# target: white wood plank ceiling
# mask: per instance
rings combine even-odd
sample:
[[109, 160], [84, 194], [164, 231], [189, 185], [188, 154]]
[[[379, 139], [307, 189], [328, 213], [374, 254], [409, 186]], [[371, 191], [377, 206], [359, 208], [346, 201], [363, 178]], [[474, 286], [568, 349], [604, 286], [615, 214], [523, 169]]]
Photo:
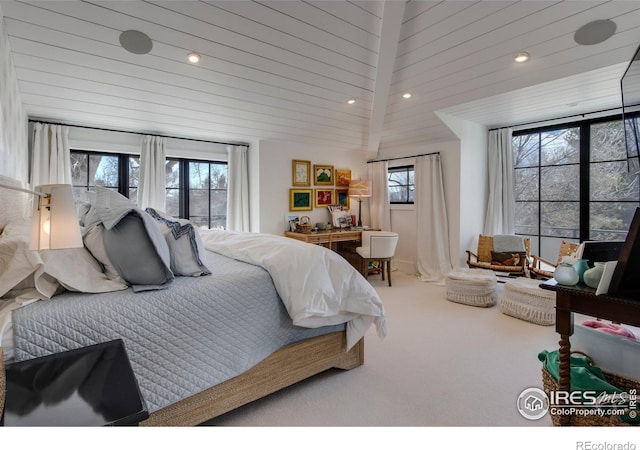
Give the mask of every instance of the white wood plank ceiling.
[[[0, 5], [26, 111], [32, 117], [85, 125], [221, 141], [289, 140], [349, 151], [368, 151], [456, 139], [435, 111], [493, 127], [510, 125], [618, 107], [620, 103], [619, 79], [640, 42], [640, 2], [634, 1], [304, 1], [0, 1]], [[577, 45], [572, 35], [581, 26], [597, 19], [611, 19], [617, 26], [612, 38], [595, 45]], [[119, 36], [125, 30], [141, 30], [154, 41], [149, 54], [133, 54], [120, 47]], [[532, 56], [526, 64], [516, 64], [512, 58], [522, 50]], [[198, 52], [203, 58], [197, 66], [186, 62], [187, 53]], [[409, 100], [401, 96], [406, 92], [413, 94]]]

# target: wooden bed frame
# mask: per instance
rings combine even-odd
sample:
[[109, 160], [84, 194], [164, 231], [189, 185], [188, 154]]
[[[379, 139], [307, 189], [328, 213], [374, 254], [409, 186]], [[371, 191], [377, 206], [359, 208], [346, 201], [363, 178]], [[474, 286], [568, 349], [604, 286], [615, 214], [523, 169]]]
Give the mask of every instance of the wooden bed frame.
[[334, 368], [350, 370], [364, 363], [364, 343], [363, 338], [346, 353], [346, 332], [335, 332], [288, 345], [278, 350], [246, 372], [195, 395], [152, 413], [148, 419], [139, 424], [143, 426], [194, 426], [216, 417], [329, 369]]
[[[364, 364], [364, 340], [362, 339], [347, 352], [346, 347], [346, 330], [311, 338], [291, 344], [278, 350], [249, 370], [233, 378], [152, 413], [149, 418], [140, 424], [144, 426], [192, 426], [197, 425], [315, 375], [332, 368], [348, 370]], [[8, 214], [17, 217], [30, 210], [29, 205], [30, 195], [0, 188], [2, 192], [0, 196], [0, 232], [12, 218]], [[0, 175], [0, 184], [25, 188], [25, 184]], [[2, 358], [2, 350], [0, 346], [0, 381], [4, 380], [4, 369]]]

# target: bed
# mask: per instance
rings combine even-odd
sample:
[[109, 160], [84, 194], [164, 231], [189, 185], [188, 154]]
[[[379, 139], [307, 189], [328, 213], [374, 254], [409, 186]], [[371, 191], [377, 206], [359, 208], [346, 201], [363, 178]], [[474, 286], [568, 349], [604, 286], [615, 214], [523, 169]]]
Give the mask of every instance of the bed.
[[[330, 368], [350, 370], [364, 363], [364, 335], [373, 324], [381, 338], [386, 334], [384, 308], [375, 291], [349, 263], [330, 250], [278, 236], [249, 233], [195, 231], [187, 221], [179, 221], [154, 210], [132, 211], [131, 202], [107, 190], [99, 190], [91, 205], [79, 213], [85, 239], [85, 249], [43, 252], [35, 256], [37, 268], [27, 284], [39, 285], [40, 299], [33, 299], [34, 286], [19, 285], [0, 298], [0, 341], [7, 361], [18, 361], [118, 338], [123, 340], [151, 416], [140, 425], [197, 425]], [[117, 240], [115, 245], [134, 246], [122, 229], [125, 218], [138, 217], [136, 227], [161, 231], [148, 239], [166, 253], [156, 255], [158, 262], [141, 264], [130, 261], [131, 254], [123, 261], [95, 247], [97, 241]], [[3, 190], [0, 218], [0, 254], [21, 239], [30, 195]], [[155, 267], [153, 273], [130, 279], [127, 264]], [[0, 288], [7, 285], [8, 276], [21, 279], [21, 273], [11, 273], [19, 263], [0, 268]], [[100, 228], [96, 237], [86, 230]], [[0, 183], [22, 184], [4, 178]], [[164, 272], [153, 264], [161, 266], [164, 259]]]

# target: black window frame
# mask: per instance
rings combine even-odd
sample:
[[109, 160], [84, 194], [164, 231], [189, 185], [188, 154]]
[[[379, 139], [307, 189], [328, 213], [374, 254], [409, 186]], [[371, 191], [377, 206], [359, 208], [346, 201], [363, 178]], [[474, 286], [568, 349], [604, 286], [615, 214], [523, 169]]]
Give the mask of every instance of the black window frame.
[[[189, 163], [208, 163], [211, 171], [211, 164], [223, 165], [228, 167], [228, 161], [167, 157], [167, 160], [179, 161], [179, 179], [179, 214], [177, 217], [184, 219], [189, 219], [190, 215], [189, 200]], [[139, 186], [129, 186], [129, 158], [140, 158], [137, 154], [120, 153], [79, 149], [70, 148], [70, 153], [87, 155], [87, 159], [92, 155], [106, 156], [118, 158], [118, 181], [117, 192], [130, 199], [130, 193], [129, 191], [131, 187], [137, 188]], [[87, 170], [87, 177], [86, 184], [78, 185], [74, 184], [73, 188], [85, 188], [89, 189], [95, 186], [90, 184], [89, 176], [91, 171]], [[210, 228], [212, 222], [210, 200], [212, 187], [209, 185], [208, 224]], [[226, 211], [224, 217], [225, 229], [226, 229], [227, 212]], [[166, 185], [164, 190], [177, 188], [167, 188]], [[223, 189], [215, 188], [219, 191]], [[228, 171], [227, 173], [227, 182], [228, 180]]]
[[[407, 193], [405, 201], [392, 201], [390, 200], [389, 204], [400, 205], [413, 205], [414, 201], [409, 200], [411, 191], [415, 193], [415, 165], [411, 164], [412, 165], [406, 165], [391, 167], [387, 168], [387, 188], [389, 191], [389, 178], [392, 173], [397, 173], [406, 172], [407, 176], [407, 180], [412, 179], [409, 175], [410, 172], [413, 172], [413, 177], [414, 183], [410, 183], [399, 185], [397, 186], [406, 187], [407, 189]], [[391, 195], [388, 196], [391, 198]]]
[[[623, 160], [605, 160], [591, 161], [591, 127], [596, 124], [623, 120], [622, 114], [614, 115], [542, 127], [518, 130], [512, 133], [512, 137], [533, 134], [541, 134], [547, 132], [575, 128], [579, 129], [579, 188], [578, 208], [579, 212], [577, 236], [559, 236], [542, 234], [541, 213], [541, 204], [550, 200], [541, 201], [541, 194], [542, 184], [539, 177], [538, 188], [538, 197], [536, 201], [531, 200], [527, 202], [538, 202], [538, 234], [525, 234], [532, 237], [538, 237], [538, 244], [541, 245], [542, 238], [555, 238], [573, 240], [583, 242], [591, 239], [590, 219], [590, 207], [592, 202], [591, 197], [590, 170], [593, 164], [622, 161]], [[640, 205], [640, 201], [630, 200], [597, 200], [598, 203], [629, 203]], [[537, 166], [526, 166], [533, 168], [537, 167], [539, 176], [543, 167], [553, 167], [557, 165], [541, 165], [541, 154], [540, 152]], [[640, 113], [626, 114], [624, 120], [632, 119], [640, 120]], [[525, 167], [514, 167], [514, 171]], [[538, 152], [541, 147], [538, 143]], [[572, 202], [575, 200], [566, 200]]]

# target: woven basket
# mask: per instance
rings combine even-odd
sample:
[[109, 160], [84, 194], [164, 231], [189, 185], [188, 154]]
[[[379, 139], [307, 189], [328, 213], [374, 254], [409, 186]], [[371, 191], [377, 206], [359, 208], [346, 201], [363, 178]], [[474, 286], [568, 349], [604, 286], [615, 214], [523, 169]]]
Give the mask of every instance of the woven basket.
[[495, 305], [497, 301], [497, 279], [494, 272], [475, 269], [458, 268], [446, 275], [445, 279], [447, 299], [454, 302], [473, 306], [484, 307], [489, 307]]
[[555, 324], [556, 315], [555, 306], [555, 292], [544, 290], [539, 287], [539, 281], [523, 278], [511, 281], [505, 284], [501, 300], [500, 307], [502, 313], [516, 318], [540, 325], [549, 326]]
[[[557, 414], [552, 414], [550, 409], [550, 415], [554, 426], [561, 426], [561, 417], [568, 418], [567, 425], [574, 426], [631, 426], [622, 420], [620, 416], [613, 416], [607, 417], [595, 415], [575, 415], [561, 416]], [[637, 392], [640, 388], [640, 381], [607, 372], [603, 370], [603, 373], [607, 382], [623, 391], [628, 392], [634, 388]], [[559, 390], [559, 384], [551, 374], [543, 367], [542, 372], [543, 387], [546, 394], [550, 396], [550, 392]], [[580, 352], [571, 352], [574, 353], [582, 353]]]

